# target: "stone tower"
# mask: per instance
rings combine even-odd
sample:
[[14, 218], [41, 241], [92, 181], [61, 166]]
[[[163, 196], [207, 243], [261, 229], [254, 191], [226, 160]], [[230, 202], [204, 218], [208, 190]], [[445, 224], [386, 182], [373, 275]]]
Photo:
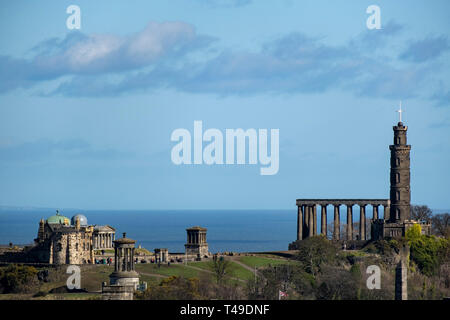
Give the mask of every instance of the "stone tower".
[[123, 238], [114, 241], [115, 256], [114, 260], [115, 264], [114, 272], [110, 276], [110, 284], [112, 285], [131, 286], [136, 290], [139, 283], [139, 276], [135, 269], [134, 253], [135, 249], [135, 240], [130, 239], [126, 237], [126, 233], [123, 233]]
[[403, 222], [410, 219], [410, 152], [411, 146], [407, 144], [407, 127], [400, 121], [397, 125], [393, 127], [394, 133], [394, 144], [390, 146], [391, 155], [390, 160], [390, 202], [391, 200], [390, 216], [384, 218], [390, 222]]
[[200, 258], [207, 256], [209, 256], [208, 248], [208, 244], [206, 238], [207, 229], [199, 226], [197, 226], [190, 228], [186, 229], [187, 233], [187, 242], [185, 245], [185, 249], [186, 255], [193, 257]]

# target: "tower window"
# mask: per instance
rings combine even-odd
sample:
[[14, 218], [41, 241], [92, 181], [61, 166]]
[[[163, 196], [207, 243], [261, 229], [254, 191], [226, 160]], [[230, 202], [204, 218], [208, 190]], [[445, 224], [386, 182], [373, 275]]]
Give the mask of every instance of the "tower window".
[[396, 158], [396, 166], [400, 166], [400, 158]]
[[396, 183], [400, 183], [400, 173], [396, 173], [395, 177], [397, 177], [395, 179]]
[[400, 200], [400, 193], [398, 190], [396, 193], [396, 200]]

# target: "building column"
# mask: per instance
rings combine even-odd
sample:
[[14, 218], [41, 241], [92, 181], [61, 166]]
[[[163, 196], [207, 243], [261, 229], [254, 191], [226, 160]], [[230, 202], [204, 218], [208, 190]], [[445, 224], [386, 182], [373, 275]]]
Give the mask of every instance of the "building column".
[[326, 238], [327, 234], [327, 205], [322, 205], [321, 208], [321, 234], [325, 236]]
[[307, 237], [309, 233], [309, 207], [306, 205], [303, 206], [304, 215], [304, 219], [303, 238], [307, 238]]
[[377, 220], [378, 218], [378, 205], [372, 205], [373, 209], [373, 220]]
[[313, 208], [312, 206], [308, 206], [308, 211], [309, 215], [308, 222], [309, 226], [308, 227], [308, 236], [311, 237], [314, 235], [314, 223], [313, 212]]
[[313, 220], [314, 224], [313, 231], [313, 235], [317, 235], [317, 205], [315, 205], [317, 204], [313, 205]]
[[115, 253], [114, 255], [115, 259], [114, 263], [115, 267], [115, 271], [118, 271], [118, 262], [119, 264], [118, 260], [119, 262], [118, 255], [118, 248], [114, 248], [114, 253]]
[[347, 205], [347, 240], [352, 240], [353, 238], [353, 223], [352, 210], [352, 206], [354, 205]]
[[297, 227], [297, 240], [302, 240], [303, 238], [303, 207], [304, 206], [300, 205], [298, 207]]
[[390, 207], [386, 205], [383, 205], [384, 209], [384, 215], [383, 219], [386, 220], [390, 220]]
[[339, 209], [340, 205], [338, 204], [336, 205], [334, 205], [334, 222], [333, 239], [336, 240], [340, 240], [340, 211]]
[[366, 226], [365, 219], [366, 221], [365, 212], [365, 205], [360, 205], [360, 240], [366, 240]]

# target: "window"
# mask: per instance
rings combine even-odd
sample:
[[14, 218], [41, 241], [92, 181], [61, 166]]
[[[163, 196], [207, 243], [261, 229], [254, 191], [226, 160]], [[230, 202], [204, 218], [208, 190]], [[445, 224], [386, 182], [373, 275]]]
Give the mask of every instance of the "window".
[[398, 191], [396, 191], [396, 200], [400, 200], [400, 192]]
[[396, 183], [400, 183], [400, 173], [396, 173], [395, 178]]

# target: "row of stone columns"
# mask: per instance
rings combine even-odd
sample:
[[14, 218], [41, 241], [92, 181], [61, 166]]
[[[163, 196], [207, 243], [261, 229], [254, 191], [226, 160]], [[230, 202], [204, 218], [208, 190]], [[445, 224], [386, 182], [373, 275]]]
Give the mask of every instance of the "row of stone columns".
[[[298, 205], [297, 234], [297, 240], [299, 240], [316, 235], [317, 233], [317, 204], [308, 204], [304, 205]], [[358, 204], [360, 208], [359, 231], [359, 240], [367, 240], [366, 219], [366, 204]], [[347, 208], [346, 240], [353, 240], [353, 206], [356, 204], [346, 204]], [[340, 209], [341, 204], [333, 204], [334, 207], [333, 240], [340, 240]], [[321, 234], [327, 236], [327, 208], [328, 204], [323, 204], [321, 207]], [[379, 219], [378, 210], [379, 205], [375, 204], [370, 204], [373, 208], [373, 219], [375, 220]], [[383, 204], [385, 219], [389, 216], [389, 206]]]
[[206, 243], [206, 233], [204, 232], [193, 232], [189, 231], [187, 235], [188, 235], [188, 243], [192, 243], [197, 244], [202, 243]]
[[131, 271], [135, 269], [134, 264], [135, 266], [134, 257], [134, 248], [115, 247], [115, 257], [117, 257], [115, 260], [115, 271]]
[[95, 247], [98, 249], [108, 248], [112, 248], [113, 246], [113, 242], [115, 237], [113, 233], [98, 233], [95, 238]]

